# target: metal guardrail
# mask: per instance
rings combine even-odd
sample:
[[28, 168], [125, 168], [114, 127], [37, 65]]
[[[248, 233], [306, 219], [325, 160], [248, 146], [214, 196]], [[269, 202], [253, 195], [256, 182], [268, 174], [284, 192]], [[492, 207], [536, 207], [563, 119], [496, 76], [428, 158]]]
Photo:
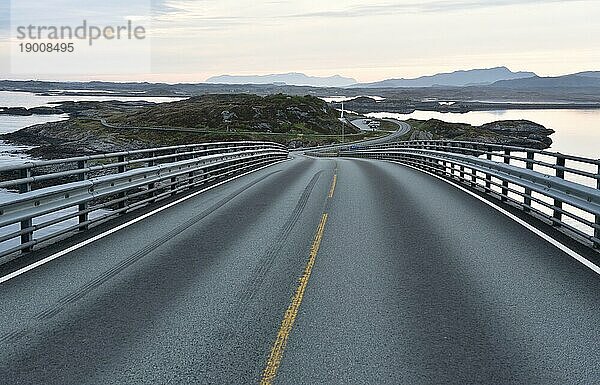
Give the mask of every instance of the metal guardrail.
[[[189, 189], [222, 180], [287, 158], [289, 152], [283, 145], [265, 142], [220, 142], [155, 148], [44, 161], [32, 161], [13, 166], [0, 167], [0, 188], [13, 192], [0, 196], [0, 261], [32, 250], [35, 246], [75, 232], [86, 230], [91, 226]], [[37, 231], [45, 234], [35, 237]]]
[[[339, 151], [338, 156], [391, 160], [414, 166], [454, 180], [518, 207], [524, 211], [559, 228], [569, 235], [586, 244], [600, 249], [600, 160], [534, 149], [475, 142], [433, 140], [390, 143]], [[330, 156], [333, 154], [321, 154], [321, 156]]]

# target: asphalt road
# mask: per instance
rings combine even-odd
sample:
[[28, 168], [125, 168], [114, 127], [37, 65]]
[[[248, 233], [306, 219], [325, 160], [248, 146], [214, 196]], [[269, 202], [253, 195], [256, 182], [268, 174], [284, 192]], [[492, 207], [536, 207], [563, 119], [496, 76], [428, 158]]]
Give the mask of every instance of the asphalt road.
[[0, 285], [0, 384], [250, 384], [255, 383], [298, 384], [595, 384], [600, 380], [600, 281], [595, 273], [478, 200], [434, 178], [396, 164], [366, 160], [297, 158], [265, 169], [216, 188]]
[[[398, 126], [398, 130], [395, 131], [385, 136], [373, 139], [356, 142], [350, 142], [342, 144], [338, 144], [328, 145], [311, 148], [299, 148], [291, 151], [296, 153], [305, 152], [311, 150], [319, 149], [319, 150], [347, 148], [353, 145], [361, 146], [365, 146], [381, 144], [400, 140], [400, 138], [411, 130], [411, 126], [405, 122], [392, 119], [383, 119], [385, 120], [395, 122]], [[352, 122], [348, 123], [354, 125], [359, 129], [361, 128]]]
[[[396, 119], [386, 118], [381, 120], [393, 123], [397, 125], [399, 133], [397, 131], [395, 137], [399, 137], [405, 134], [410, 130], [410, 126], [406, 123], [402, 121]], [[363, 119], [355, 119], [349, 123], [356, 127], [362, 131], [373, 131], [368, 125], [363, 122], [366, 120], [372, 120], [371, 118], [367, 119], [361, 118]]]
[[[381, 138], [373, 139], [360, 144], [363, 145], [372, 145], [379, 144], [387, 142], [392, 142], [400, 139], [404, 135], [410, 131], [411, 127], [407, 122], [400, 121], [393, 119], [382, 119], [394, 123], [398, 126], [398, 130], [395, 131], [389, 135]], [[351, 123], [355, 125], [356, 120]], [[363, 129], [359, 126], [357, 125], [358, 129]], [[361, 122], [364, 119], [360, 119]]]
[[[363, 122], [367, 119], [362, 118], [360, 119], [355, 119], [350, 122], [352, 125], [356, 127], [362, 131], [373, 131], [373, 129]], [[368, 119], [370, 121], [372, 119]]]

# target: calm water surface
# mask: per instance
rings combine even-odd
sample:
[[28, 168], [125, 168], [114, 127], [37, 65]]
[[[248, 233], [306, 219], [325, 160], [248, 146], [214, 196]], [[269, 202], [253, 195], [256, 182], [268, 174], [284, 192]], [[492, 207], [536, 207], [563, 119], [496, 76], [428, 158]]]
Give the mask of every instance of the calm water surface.
[[567, 154], [577, 155], [596, 159], [600, 159], [600, 110], [503, 110], [501, 111], [477, 111], [465, 113], [446, 113], [423, 111], [417, 111], [411, 114], [399, 114], [383, 112], [372, 113], [367, 115], [379, 118], [390, 117], [402, 120], [411, 118], [425, 120], [433, 118], [449, 122], [464, 123], [479, 125], [499, 120], [505, 120], [526, 119], [543, 125], [556, 131], [551, 137], [554, 142], [550, 150]]

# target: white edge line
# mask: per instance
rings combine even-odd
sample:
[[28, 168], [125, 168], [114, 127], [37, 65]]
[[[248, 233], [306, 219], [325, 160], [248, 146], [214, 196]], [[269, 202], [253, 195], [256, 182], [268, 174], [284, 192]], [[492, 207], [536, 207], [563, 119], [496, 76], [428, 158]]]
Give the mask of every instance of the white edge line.
[[515, 215], [484, 198], [452, 181], [448, 180], [428, 171], [417, 168], [416, 167], [399, 162], [387, 160], [387, 162], [398, 164], [432, 176], [453, 186], [470, 195], [503, 214], [540, 237], [567, 254], [599, 275], [600, 275], [600, 267], [587, 259], [569, 247], [558, 241], [534, 226], [528, 223]]
[[105, 237], [121, 230], [167, 209], [194, 197], [207, 191], [215, 188], [229, 182], [247, 175], [289, 160], [290, 159], [279, 161], [239, 175], [203, 189], [181, 198], [164, 206], [162, 206], [152, 211], [135, 218], [129, 221], [70, 247], [47, 257], [43, 259], [0, 278], [0, 284], [1, 284], [56, 259], [92, 243]]

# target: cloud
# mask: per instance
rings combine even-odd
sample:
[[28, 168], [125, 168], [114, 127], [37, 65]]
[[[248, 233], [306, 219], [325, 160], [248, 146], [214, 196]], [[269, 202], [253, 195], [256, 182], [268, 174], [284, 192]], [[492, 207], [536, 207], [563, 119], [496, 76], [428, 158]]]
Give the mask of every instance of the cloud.
[[158, 35], [188, 34], [198, 31], [224, 31], [237, 26], [259, 25], [264, 26], [281, 22], [281, 17], [274, 12], [287, 2], [269, 1], [255, 2], [251, 4], [230, 0], [215, 1], [211, 0], [153, 0], [153, 31]]
[[294, 18], [318, 18], [322, 17], [331, 18], [363, 17], [376, 16], [380, 16], [403, 13], [435, 13], [459, 11], [478, 9], [502, 6], [509, 6], [531, 4], [558, 3], [573, 2], [584, 2], [589, 0], [504, 0], [486, 1], [472, 0], [450, 1], [437, 0], [433, 1], [423, 1], [419, 2], [405, 1], [381, 4], [361, 5], [340, 8], [332, 10], [312, 11], [304, 12], [288, 15], [285, 17]]
[[9, 35], [10, 21], [10, 2], [4, 2], [0, 4], [0, 38], [4, 38], [8, 36]]
[[117, 20], [123, 20], [125, 16], [133, 15], [140, 16], [150, 16], [151, 6], [151, 0], [105, 0], [91, 4], [87, 3], [83, 6], [81, 0], [54, 0], [45, 2], [37, 0], [12, 0], [12, 6], [5, 5], [0, 8], [0, 13], [5, 12], [6, 17], [10, 17], [11, 20], [20, 24], [26, 23], [51, 25], [52, 24], [67, 24], [84, 20], [94, 20], [100, 23], [104, 22], [111, 23]]
[[269, 0], [244, 1], [234, 0], [149, 0], [152, 4], [152, 21], [151, 36], [158, 39], [167, 39], [173, 37], [189, 38], [193, 36], [206, 38], [205, 33], [230, 34], [236, 32], [244, 35], [247, 31], [273, 31], [290, 26], [299, 30], [301, 22], [319, 21], [319, 23], [350, 18], [355, 19], [364, 19], [395, 15], [417, 15], [442, 14], [494, 7], [506, 7], [527, 4], [542, 4], [572, 2], [585, 2], [586, 0], [428, 0], [421, 1], [411, 0], [398, 1], [382, 0], [373, 0], [367, 3], [362, 0], [338, 0], [334, 2], [325, 2], [318, 0], [297, 0], [293, 1]]
[[367, 4], [360, 0], [347, 0], [332, 2], [321, 2], [313, 0], [297, 0], [293, 2], [273, 0], [254, 1], [250, 3], [228, 0], [152, 0], [153, 16], [158, 31], [165, 31], [169, 26], [181, 30], [189, 27], [188, 33], [195, 30], [216, 30], [251, 24], [260, 25], [272, 25], [281, 24], [290, 19], [351, 18], [373, 17], [402, 14], [420, 14], [456, 12], [496, 7], [516, 6], [530, 4], [541, 4], [575, 2], [585, 2], [589, 0], [434, 0], [416, 1], [412, 0], [398, 1], [374, 0]]

